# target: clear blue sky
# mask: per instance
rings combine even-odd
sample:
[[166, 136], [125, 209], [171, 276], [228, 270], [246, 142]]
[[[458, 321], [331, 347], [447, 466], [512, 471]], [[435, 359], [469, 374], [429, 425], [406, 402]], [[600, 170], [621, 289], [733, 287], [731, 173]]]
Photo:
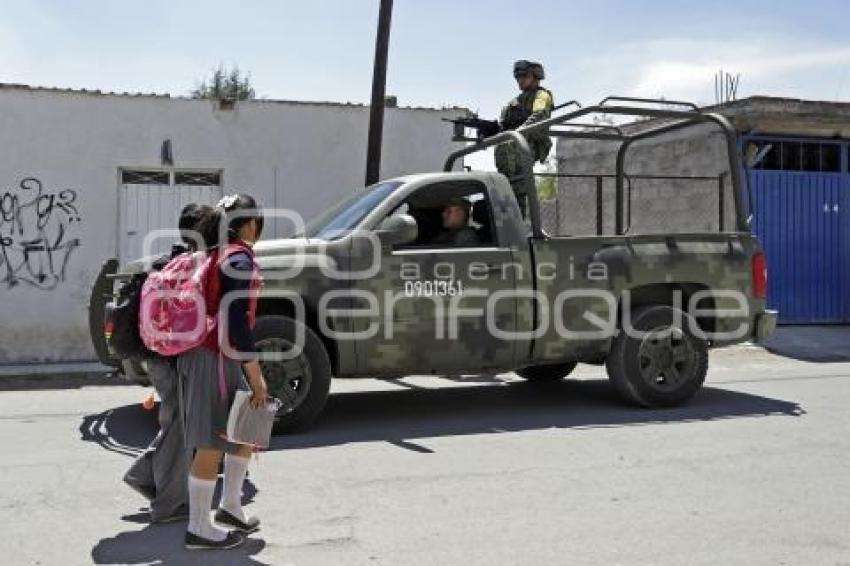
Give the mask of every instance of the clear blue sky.
[[[483, 0], [395, 0], [387, 91], [398, 96], [401, 105], [462, 105], [492, 116], [516, 87], [509, 72], [514, 58], [540, 59], [546, 66], [549, 86], [560, 100], [575, 98], [586, 103], [614, 93], [687, 98], [706, 103], [713, 102], [713, 72], [720, 67], [743, 75], [739, 96], [762, 94], [850, 101], [850, 13], [845, 2], [837, 0], [712, 1], [692, 2], [655, 1]], [[221, 61], [250, 71], [258, 94], [267, 98], [367, 102], [369, 97], [378, 0], [216, 1], [0, 0], [0, 82], [183, 94]]]

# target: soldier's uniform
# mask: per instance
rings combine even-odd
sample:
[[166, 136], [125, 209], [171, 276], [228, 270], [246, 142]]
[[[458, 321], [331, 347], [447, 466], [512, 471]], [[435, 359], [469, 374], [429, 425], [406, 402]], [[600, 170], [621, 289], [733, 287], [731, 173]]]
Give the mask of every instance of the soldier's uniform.
[[[550, 118], [554, 105], [552, 92], [538, 85], [522, 92], [508, 103], [502, 110], [499, 122], [502, 130], [513, 130]], [[519, 151], [514, 142], [497, 146], [494, 155], [497, 170], [508, 178], [513, 188], [524, 217], [526, 196], [521, 181], [527, 172], [523, 171]], [[543, 130], [526, 135], [534, 160], [544, 162], [551, 149], [552, 143], [547, 131]], [[517, 61], [514, 66], [515, 75], [519, 72], [530, 72], [540, 79], [545, 78], [541, 64], [524, 61]]]

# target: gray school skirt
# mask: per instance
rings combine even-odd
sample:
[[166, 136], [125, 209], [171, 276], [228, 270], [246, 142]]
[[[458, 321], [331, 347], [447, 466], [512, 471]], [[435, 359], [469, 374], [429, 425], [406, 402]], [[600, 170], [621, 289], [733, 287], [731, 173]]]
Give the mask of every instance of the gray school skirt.
[[237, 389], [250, 390], [240, 362], [221, 356], [221, 361], [224, 370], [227, 396], [222, 401], [219, 385], [219, 355], [201, 345], [177, 357], [177, 369], [180, 381], [180, 398], [186, 448], [191, 462], [195, 449], [211, 449], [234, 454], [241, 446], [227, 441], [220, 437], [226, 432], [230, 407]]

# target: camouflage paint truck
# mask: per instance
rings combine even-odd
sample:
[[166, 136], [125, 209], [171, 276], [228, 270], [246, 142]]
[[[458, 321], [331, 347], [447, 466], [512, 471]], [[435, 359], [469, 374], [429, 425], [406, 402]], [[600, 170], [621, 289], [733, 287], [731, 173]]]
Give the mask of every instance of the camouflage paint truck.
[[[690, 105], [677, 109], [643, 104], [643, 100], [610, 98], [593, 107], [578, 108], [527, 128], [550, 128], [551, 135], [620, 141], [617, 163], [616, 229], [613, 235], [555, 237], [542, 228], [528, 147], [520, 130], [479, 139], [448, 157], [444, 172], [413, 175], [385, 181], [359, 191], [304, 226], [293, 238], [258, 241], [255, 248], [264, 279], [255, 334], [270, 392], [290, 401], [277, 430], [303, 428], [319, 417], [328, 396], [332, 378], [399, 376], [419, 374], [460, 375], [513, 371], [528, 381], [543, 382], [565, 378], [579, 363], [605, 364], [612, 385], [626, 401], [648, 407], [673, 406], [687, 401], [700, 389], [707, 373], [709, 348], [764, 338], [775, 328], [776, 313], [765, 309], [766, 272], [763, 253], [750, 231], [734, 131], [722, 116], [705, 113]], [[622, 204], [625, 182], [623, 159], [632, 142], [708, 122], [716, 125], [726, 136], [736, 220], [727, 230], [710, 233], [627, 235]], [[529, 173], [513, 180], [493, 172], [453, 172], [457, 159], [502, 143], [514, 143]], [[471, 204], [471, 223], [480, 244], [462, 247], [432, 243], [441, 228], [441, 211], [449, 200], [464, 198]], [[555, 129], [594, 112], [655, 118], [658, 124], [631, 135], [619, 129]], [[515, 191], [528, 197], [528, 219], [522, 218]]]

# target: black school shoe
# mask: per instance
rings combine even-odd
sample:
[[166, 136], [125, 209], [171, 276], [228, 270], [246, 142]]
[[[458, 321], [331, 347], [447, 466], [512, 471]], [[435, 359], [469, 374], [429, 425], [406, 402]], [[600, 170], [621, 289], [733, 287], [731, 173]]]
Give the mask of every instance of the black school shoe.
[[216, 510], [215, 519], [216, 522], [232, 527], [243, 534], [250, 534], [259, 530], [260, 522], [257, 518], [251, 518], [248, 522], [244, 522], [225, 510], [220, 508]]
[[234, 531], [230, 531], [224, 539], [220, 541], [216, 541], [196, 535], [190, 532], [186, 532], [185, 539], [185, 549], [192, 550], [230, 549], [241, 545], [245, 540], [242, 535]]

